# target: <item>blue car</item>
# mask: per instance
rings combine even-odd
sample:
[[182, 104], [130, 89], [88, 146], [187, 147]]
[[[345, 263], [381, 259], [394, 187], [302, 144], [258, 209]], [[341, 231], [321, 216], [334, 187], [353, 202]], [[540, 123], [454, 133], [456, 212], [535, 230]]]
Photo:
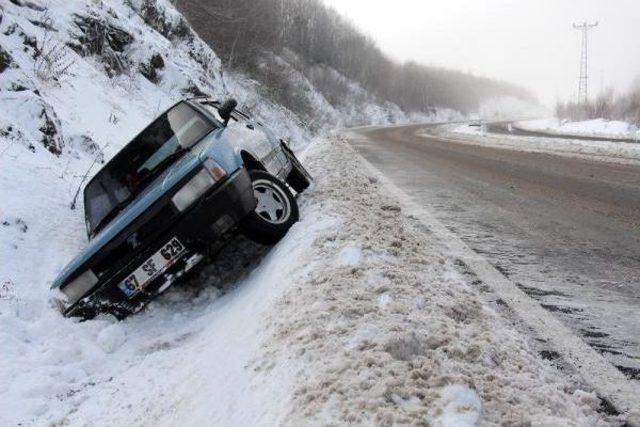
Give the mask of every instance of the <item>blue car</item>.
[[164, 291], [204, 259], [214, 249], [220, 249], [239, 231], [258, 243], [272, 244], [281, 239], [299, 218], [298, 206], [291, 190], [300, 193], [310, 185], [311, 177], [285, 142], [277, 138], [267, 127], [236, 108], [237, 102], [232, 99], [222, 103], [209, 98], [196, 98], [180, 102], [161, 115], [111, 159], [84, 188], [84, 210], [89, 243], [79, 255], [64, 268], [52, 285], [66, 295], [63, 314], [88, 319], [100, 313], [109, 313], [120, 319], [138, 311], [150, 300]]

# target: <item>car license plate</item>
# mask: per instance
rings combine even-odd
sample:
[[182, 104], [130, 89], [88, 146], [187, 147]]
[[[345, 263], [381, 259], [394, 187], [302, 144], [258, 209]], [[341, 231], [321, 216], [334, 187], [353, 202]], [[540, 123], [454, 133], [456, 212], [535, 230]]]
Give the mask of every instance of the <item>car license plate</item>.
[[133, 297], [143, 290], [145, 286], [160, 275], [176, 261], [185, 252], [185, 248], [177, 238], [173, 238], [152, 256], [148, 259], [131, 274], [121, 282], [118, 286], [123, 293], [129, 298]]

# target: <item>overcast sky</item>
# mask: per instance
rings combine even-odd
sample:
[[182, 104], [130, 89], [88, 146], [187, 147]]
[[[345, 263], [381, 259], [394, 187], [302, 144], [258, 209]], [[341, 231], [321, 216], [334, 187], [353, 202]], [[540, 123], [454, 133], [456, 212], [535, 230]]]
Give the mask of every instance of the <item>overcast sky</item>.
[[502, 79], [523, 85], [535, 92], [544, 103], [554, 105], [556, 98], [565, 99], [576, 96], [580, 53], [580, 35], [571, 26], [573, 22], [599, 21], [599, 27], [590, 33], [589, 65], [590, 73], [590, 95], [594, 95], [604, 87], [612, 87], [617, 90], [626, 90], [636, 76], [640, 75], [640, 0], [323, 0], [353, 22], [359, 28], [374, 38], [382, 49], [393, 58], [402, 61], [412, 59], [428, 65], [438, 65]]

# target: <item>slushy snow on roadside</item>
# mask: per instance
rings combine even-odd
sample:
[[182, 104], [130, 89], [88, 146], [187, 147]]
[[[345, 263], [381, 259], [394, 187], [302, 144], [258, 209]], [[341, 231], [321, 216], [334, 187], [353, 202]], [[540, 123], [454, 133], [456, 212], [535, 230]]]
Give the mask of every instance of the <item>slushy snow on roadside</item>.
[[599, 161], [616, 162], [626, 164], [640, 164], [640, 144], [610, 141], [592, 141], [586, 140], [553, 138], [553, 136], [546, 137], [494, 134], [487, 131], [486, 126], [470, 126], [466, 124], [451, 124], [426, 128], [421, 133], [426, 136], [433, 134], [443, 138], [448, 138], [456, 142], [477, 145], [484, 145], [499, 148], [545, 153], [550, 153], [561, 156], [576, 157]]
[[615, 139], [636, 139], [640, 141], [640, 130], [636, 125], [621, 121], [611, 121], [600, 118], [592, 120], [573, 122], [567, 121], [563, 121], [553, 118], [542, 119], [516, 122], [515, 126], [522, 129], [527, 130], [548, 133], [552, 135], [556, 134], [574, 136], [580, 136], [599, 137]]

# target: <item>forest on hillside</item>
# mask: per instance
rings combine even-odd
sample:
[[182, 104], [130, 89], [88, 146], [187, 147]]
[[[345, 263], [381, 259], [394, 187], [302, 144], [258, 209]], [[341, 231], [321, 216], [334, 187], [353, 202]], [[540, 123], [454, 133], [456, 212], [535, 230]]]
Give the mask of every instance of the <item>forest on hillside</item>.
[[176, 5], [187, 17], [193, 27], [200, 35], [220, 56], [226, 69], [241, 71], [268, 86], [278, 100], [291, 109], [300, 109], [295, 87], [287, 76], [287, 68], [278, 67], [278, 59], [283, 59], [311, 80], [327, 100], [334, 105], [344, 101], [340, 98], [345, 92], [345, 80], [355, 82], [382, 102], [391, 102], [408, 112], [429, 112], [437, 107], [454, 109], [463, 112], [475, 111], [482, 102], [492, 98], [506, 96], [535, 102], [534, 96], [523, 88], [507, 83], [454, 70], [421, 65], [414, 62], [399, 64], [390, 59], [369, 36], [362, 33], [350, 22], [318, 0], [175, 0]]

